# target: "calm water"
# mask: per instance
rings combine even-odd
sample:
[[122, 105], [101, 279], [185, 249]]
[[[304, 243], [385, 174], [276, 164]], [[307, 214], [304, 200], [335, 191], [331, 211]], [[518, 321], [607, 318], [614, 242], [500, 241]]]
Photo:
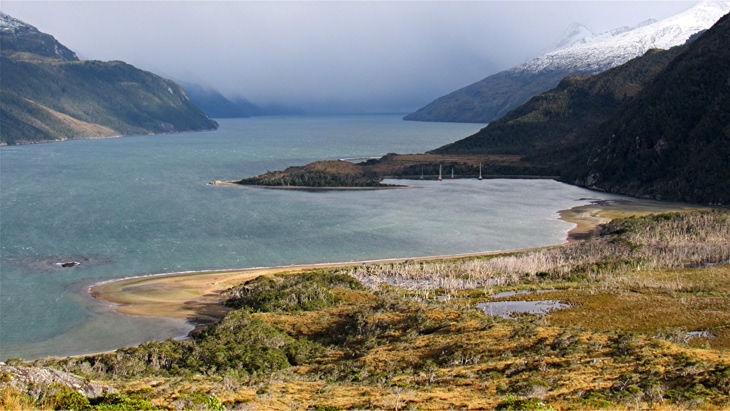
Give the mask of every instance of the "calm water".
[[[15, 356], [32, 357], [105, 350], [153, 338], [179, 335], [187, 326], [178, 322], [131, 318], [118, 315], [86, 296], [86, 287], [95, 281], [149, 273], [470, 252], [541, 245], [561, 241], [570, 225], [558, 220], [556, 211], [584, 203], [582, 197], [611, 197], [551, 181], [511, 180], [412, 182], [413, 189], [320, 193], [206, 186], [211, 179], [234, 179], [317, 159], [378, 156], [388, 152], [420, 152], [474, 133], [481, 126], [470, 124], [404, 122], [396, 115], [325, 117], [282, 117], [222, 120], [218, 131], [0, 148], [0, 359]], [[56, 268], [53, 263], [67, 258], [83, 262], [81, 266], [69, 269]]]

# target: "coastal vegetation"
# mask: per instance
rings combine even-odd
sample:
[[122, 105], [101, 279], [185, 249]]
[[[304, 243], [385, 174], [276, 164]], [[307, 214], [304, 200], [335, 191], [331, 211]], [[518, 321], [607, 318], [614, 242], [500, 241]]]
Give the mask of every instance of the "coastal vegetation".
[[359, 266], [348, 269], [347, 273], [363, 283], [376, 287], [387, 284], [414, 290], [435, 290], [450, 291], [521, 284], [549, 279], [561, 280], [588, 279], [604, 283], [636, 270], [668, 269], [719, 263], [730, 260], [730, 221], [728, 213], [716, 211], [696, 211], [640, 217], [631, 217], [612, 221], [600, 228], [597, 236], [587, 241], [572, 242], [564, 245], [478, 258]]
[[327, 188], [387, 187], [392, 186], [381, 182], [387, 178], [422, 179], [436, 179], [441, 171], [443, 179], [450, 178], [452, 171], [455, 178], [477, 178], [481, 173], [484, 178], [518, 176], [522, 178], [549, 178], [558, 174], [556, 169], [527, 163], [520, 156], [510, 155], [479, 155], [401, 154], [391, 153], [380, 158], [358, 163], [353, 163], [346, 161], [320, 161], [301, 166], [290, 167], [282, 171], [275, 171], [237, 181], [236, 184], [276, 187]]
[[236, 182], [237, 184], [276, 187], [301, 187], [320, 188], [343, 187], [387, 187], [388, 185], [382, 183], [382, 177], [370, 173], [365, 169], [347, 161], [336, 160], [334, 161], [319, 161], [300, 167], [290, 167], [282, 171], [268, 172], [256, 177], [246, 178]]
[[[109, 353], [62, 359], [44, 359], [33, 363], [9, 362], [16, 367], [51, 367], [109, 387], [108, 392], [97, 397], [69, 394], [57, 398], [53, 386], [21, 391], [9, 383], [17, 376], [3, 369], [3, 403], [37, 407], [89, 409], [178, 408], [216, 409], [242, 407], [335, 409], [354, 408], [468, 408], [537, 409], [654, 407], [707, 408], [729, 406], [730, 389], [730, 214], [726, 210], [698, 210], [613, 220], [588, 239], [559, 246], [487, 256], [321, 269], [259, 277], [228, 289], [224, 297], [230, 312], [219, 322], [192, 333], [188, 339], [153, 342]], [[569, 308], [544, 315], [491, 316], [476, 306], [488, 301], [536, 301], [559, 300]]]

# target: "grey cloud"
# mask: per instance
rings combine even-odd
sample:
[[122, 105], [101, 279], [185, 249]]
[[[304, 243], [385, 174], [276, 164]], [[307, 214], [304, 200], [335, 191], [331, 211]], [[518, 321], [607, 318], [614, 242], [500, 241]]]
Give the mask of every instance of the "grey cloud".
[[557, 42], [565, 28], [572, 22], [579, 22], [598, 32], [652, 18], [663, 18], [689, 7], [691, 2], [415, 2], [292, 3], [272, 2], [23, 2], [3, 1], [0, 9], [52, 34], [83, 57], [104, 60], [119, 59], [166, 76], [213, 87], [230, 96], [242, 96], [259, 103], [275, 103], [308, 107], [311, 111], [376, 112], [412, 110], [447, 92], [535, 56]]

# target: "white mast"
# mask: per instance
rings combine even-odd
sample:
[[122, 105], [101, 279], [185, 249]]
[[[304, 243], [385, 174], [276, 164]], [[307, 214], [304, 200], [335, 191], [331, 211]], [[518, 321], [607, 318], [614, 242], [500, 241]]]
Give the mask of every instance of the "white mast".
[[438, 181], [442, 181], [442, 166], [440, 163], [439, 168], [439, 170]]
[[454, 169], [452, 165], [451, 172], [451, 179], [454, 179]]
[[479, 170], [479, 175], [478, 180], [482, 180], [482, 164], [480, 161]]

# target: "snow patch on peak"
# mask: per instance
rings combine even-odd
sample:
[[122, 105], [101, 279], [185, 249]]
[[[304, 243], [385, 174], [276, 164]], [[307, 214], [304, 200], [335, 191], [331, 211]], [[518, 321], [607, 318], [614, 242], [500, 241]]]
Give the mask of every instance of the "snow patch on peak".
[[658, 22], [659, 21], [653, 18], [650, 18], [631, 26], [624, 26], [610, 30], [604, 34], [613, 35], [613, 36], [617, 35], [636, 29]]
[[554, 48], [558, 49], [575, 45], [575, 44], [584, 43], [595, 35], [591, 30], [584, 25], [579, 23], [574, 22], [567, 27], [562, 38], [562, 40], [557, 43]]
[[21, 29], [26, 28], [31, 28], [33, 27], [13, 17], [2, 12], [0, 12], [0, 31], [5, 32], [15, 32]]
[[591, 73], [600, 72], [624, 63], [643, 54], [651, 48], [666, 49], [683, 44], [695, 33], [708, 29], [724, 15], [730, 12], [730, 0], [711, 0], [701, 2], [683, 12], [659, 21], [649, 19], [631, 27], [624, 27], [575, 41], [571, 44], [565, 45], [512, 69], [514, 71], [536, 72], [558, 70]]

